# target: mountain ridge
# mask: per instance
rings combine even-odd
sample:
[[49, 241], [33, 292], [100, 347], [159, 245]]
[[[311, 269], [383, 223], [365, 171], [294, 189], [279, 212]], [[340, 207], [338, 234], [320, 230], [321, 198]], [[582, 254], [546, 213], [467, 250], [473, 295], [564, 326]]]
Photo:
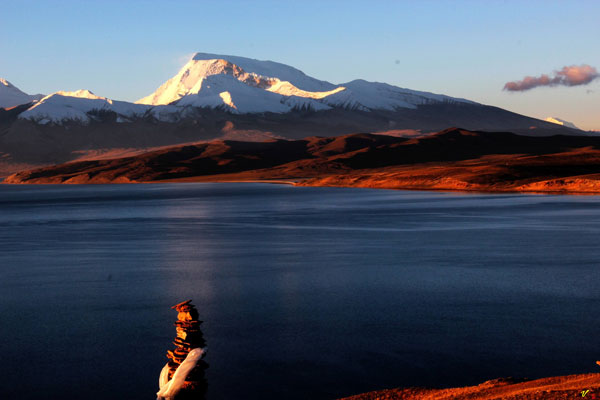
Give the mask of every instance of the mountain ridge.
[[262, 61], [241, 57], [197, 53], [175, 76], [164, 83], [160, 92], [147, 97], [147, 102], [168, 103], [156, 105], [125, 102], [97, 95], [88, 90], [55, 92], [36, 101], [29, 101], [9, 111], [0, 112], [0, 177], [20, 170], [24, 165], [35, 167], [126, 152], [138, 153], [152, 148], [224, 138], [243, 138], [247, 140], [262, 140], [272, 138], [298, 139], [315, 135], [336, 136], [360, 132], [409, 132], [413, 135], [425, 135], [453, 126], [461, 126], [472, 130], [501, 131], [533, 136], [546, 136], [558, 134], [583, 135], [582, 131], [520, 115], [502, 109], [448, 96], [400, 88], [389, 84], [356, 80], [338, 85], [312, 78], [296, 68], [271, 61]]
[[[470, 101], [453, 97], [401, 88], [388, 84], [376, 82], [369, 82], [359, 79], [338, 85], [315, 79], [292, 67], [270, 61], [261, 61], [235, 56], [197, 53], [178, 73], [163, 84], [153, 93], [137, 101], [138, 104], [159, 105], [190, 105], [220, 107], [229, 107], [234, 112], [284, 112], [295, 106], [311, 107], [316, 110], [337, 107], [366, 110], [393, 110], [397, 108], [414, 108], [418, 105], [430, 102], [452, 102], [477, 104]], [[270, 95], [270, 102], [264, 99], [261, 105], [253, 109], [245, 108], [241, 110], [233, 104], [232, 97], [238, 98], [245, 96], [240, 93], [244, 85], [251, 88], [262, 90], [279, 95]], [[220, 93], [216, 93], [211, 84], [216, 85]], [[228, 77], [227, 79], [216, 79], [215, 76]], [[254, 91], [254, 97], [258, 97], [258, 92]]]
[[3, 78], [0, 78], [0, 108], [10, 108], [29, 103], [39, 100], [45, 96], [41, 94], [30, 95], [22, 91], [7, 80]]
[[[360, 79], [337, 85], [310, 77], [294, 67], [272, 61], [262, 61], [244, 57], [202, 53], [196, 53], [175, 75], [160, 86], [156, 91], [134, 103], [114, 100], [92, 94], [86, 90], [71, 92], [60, 91], [43, 97], [18, 117], [43, 125], [48, 124], [88, 123], [99, 120], [95, 114], [108, 112], [115, 114], [115, 120], [125, 123], [148, 118], [174, 124], [199, 114], [193, 109], [217, 109], [233, 114], [285, 114], [298, 110], [317, 112], [339, 108], [350, 111], [383, 112], [396, 112], [433, 104], [469, 105], [488, 107], [469, 100], [438, 94], [402, 88], [381, 82], [370, 82]], [[497, 130], [511, 130], [504, 126], [499, 126]], [[105, 100], [93, 103], [87, 100]], [[24, 99], [23, 104], [34, 100]], [[450, 121], [445, 126], [454, 124]]]

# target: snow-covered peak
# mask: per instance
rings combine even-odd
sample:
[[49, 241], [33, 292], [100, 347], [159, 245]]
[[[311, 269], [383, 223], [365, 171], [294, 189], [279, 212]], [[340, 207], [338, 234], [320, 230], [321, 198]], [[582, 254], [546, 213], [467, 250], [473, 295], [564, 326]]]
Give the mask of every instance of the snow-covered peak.
[[[151, 116], [162, 121], [175, 122], [196, 113], [195, 108], [208, 108], [219, 109], [234, 113], [285, 113], [296, 110], [325, 110], [333, 108], [342, 108], [366, 111], [381, 110], [393, 111], [404, 108], [413, 108], [432, 103], [473, 103], [466, 100], [436, 94], [405, 89], [384, 83], [355, 80], [341, 85], [337, 85], [310, 77], [294, 67], [271, 61], [264, 61], [235, 56], [200, 53], [196, 53], [177, 74], [163, 84], [153, 93], [139, 100], [134, 104], [110, 99], [96, 95], [89, 90], [61, 91], [44, 97], [19, 116], [42, 123], [62, 123], [68, 120], [75, 120], [81, 123], [112, 120], [117, 113], [116, 121], [122, 121], [143, 115]], [[3, 79], [0, 88], [0, 100], [3, 90], [19, 91]]]
[[125, 121], [129, 118], [143, 115], [150, 107], [121, 101], [114, 101], [104, 97], [98, 96], [87, 90], [80, 90], [76, 91], [60, 91], [44, 97], [39, 101], [24, 112], [19, 115], [19, 118], [32, 120], [38, 123], [45, 124], [52, 122], [60, 124], [66, 121], [75, 121], [86, 124], [94, 120], [102, 119], [102, 115], [107, 112], [116, 114], [118, 121]]
[[[152, 94], [136, 102], [141, 104], [162, 105], [174, 103], [186, 96], [197, 95], [203, 86], [203, 80], [216, 75], [223, 75], [232, 77], [246, 85], [279, 94], [283, 96], [296, 96], [314, 99], [322, 98], [344, 89], [331, 84], [308, 77], [301, 72], [291, 67], [269, 61], [260, 61], [228, 56], [209, 55], [198, 53], [172, 78], [162, 85]], [[230, 60], [241, 61], [246, 67], [238, 65]], [[219, 58], [206, 58], [209, 57], [227, 57], [231, 59]], [[282, 75], [292, 80], [282, 79]]]
[[[421, 105], [433, 103], [454, 102], [473, 103], [466, 100], [454, 98], [442, 95], [405, 89], [387, 84], [357, 80], [340, 85], [336, 85], [309, 77], [299, 70], [289, 66], [271, 61], [261, 61], [242, 57], [201, 53], [196, 53], [192, 58], [177, 74], [162, 85], [154, 93], [136, 102], [141, 104], [204, 107], [223, 107], [233, 112], [287, 112], [294, 108], [311, 108], [315, 110], [340, 107], [364, 110], [393, 110], [401, 108], [415, 108]], [[239, 107], [235, 104], [253, 105], [249, 107]], [[245, 96], [252, 96], [246, 100], [241, 98]]]
[[19, 105], [29, 103], [38, 100], [44, 96], [42, 95], [29, 95], [23, 92], [16, 87], [7, 80], [3, 78], [0, 78], [0, 107], [5, 108], [13, 107]]
[[15, 88], [15, 86], [10, 83], [10, 82], [3, 78], [0, 78], [0, 85], [7, 86], [5, 87], [11, 88]]
[[196, 61], [192, 59], [172, 78], [159, 87], [154, 93], [137, 101], [138, 104], [160, 105], [164, 105], [172, 103], [191, 93], [196, 94], [198, 89], [202, 84], [202, 80], [210, 76], [221, 74], [224, 75], [239, 76], [242, 72], [240, 68], [224, 60], [219, 59]]
[[[66, 97], [70, 97], [82, 99], [96, 100], [100, 100], [108, 102], [110, 104], [112, 104], [112, 100], [102, 97], [96, 95], [92, 92], [86, 89], [82, 89], [75, 91], [58, 91], [46, 96], [39, 100], [38, 104], [34, 105], [32, 108], [38, 107], [43, 103], [47, 103], [51, 99], [57, 97], [62, 98]], [[53, 100], [57, 102], [62, 102], [62, 100], [57, 100]]]
[[546, 117], [545, 121], [564, 126], [570, 128], [576, 129], [580, 129], [573, 123], [562, 119], [557, 117]]
[[332, 95], [326, 98], [327, 104], [351, 108], [370, 110], [378, 109], [383, 110], [394, 110], [400, 108], [409, 108], [413, 109], [425, 104], [452, 102], [467, 103], [474, 104], [476, 103], [463, 99], [455, 98], [443, 95], [402, 88], [385, 83], [375, 82], [370, 82], [362, 79], [358, 79], [353, 81], [341, 84], [346, 90]]
[[222, 59], [238, 66], [248, 73], [269, 77], [276, 78], [280, 80], [289, 82], [297, 88], [308, 91], [329, 91], [335, 89], [336, 85], [328, 82], [316, 79], [306, 75], [301, 71], [288, 65], [272, 61], [258, 60], [244, 57], [203, 53], [197, 53], [192, 57], [191, 61], [202, 61], [214, 59]]
[[92, 99], [109, 100], [104, 97], [101, 97], [96, 95], [92, 92], [86, 89], [79, 89], [81, 90], [73, 91], [59, 91], [54, 94], [64, 96], [82, 98]]

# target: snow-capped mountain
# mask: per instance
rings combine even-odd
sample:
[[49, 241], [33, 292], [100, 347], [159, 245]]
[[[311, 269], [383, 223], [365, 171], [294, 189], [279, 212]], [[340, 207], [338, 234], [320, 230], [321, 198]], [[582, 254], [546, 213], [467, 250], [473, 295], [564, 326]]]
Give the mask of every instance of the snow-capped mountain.
[[47, 96], [29, 96], [4, 80], [0, 81], [0, 174], [21, 168], [23, 164], [44, 165], [100, 156], [179, 144], [230, 138], [241, 138], [245, 141], [263, 141], [269, 138], [301, 139], [310, 136], [328, 137], [364, 132], [398, 135], [423, 135], [456, 126], [471, 130], [510, 132], [531, 136], [580, 135], [584, 133], [564, 125], [543, 121], [459, 98], [401, 88], [393, 85], [357, 80], [337, 85], [310, 77], [294, 67], [270, 61], [261, 61], [240, 57], [197, 53], [180, 71], [151, 94], [135, 103], [114, 100], [96, 95], [86, 89], [73, 92], [60, 91]]
[[150, 107], [148, 106], [113, 100], [98, 96], [87, 90], [80, 90], [72, 92], [60, 91], [49, 95], [42, 98], [28, 109], [19, 115], [19, 118], [31, 120], [39, 124], [46, 124], [51, 122], [60, 123], [66, 121], [76, 121], [80, 123], [86, 124], [93, 120], [100, 120], [112, 114], [117, 122], [126, 122], [131, 118], [143, 115]]
[[29, 103], [40, 99], [45, 96], [40, 94], [36, 95], [29, 95], [23, 92], [8, 81], [6, 79], [0, 78], [0, 108], [8, 108], [23, 104]]
[[234, 114], [273, 113], [283, 114], [295, 110], [307, 110], [320, 111], [335, 108], [366, 111], [379, 110], [415, 109], [419, 105], [435, 103], [475, 103], [442, 95], [405, 89], [382, 83], [376, 83], [359, 80], [337, 85], [310, 77], [294, 67], [270, 61], [260, 61], [243, 57], [197, 53], [175, 76], [164, 83], [152, 94], [139, 100], [134, 104], [100, 97], [86, 90], [71, 92], [60, 91], [44, 97], [18, 117], [42, 124], [62, 124], [68, 121], [85, 124], [107, 118], [106, 112], [115, 113], [117, 122], [125, 122], [146, 116], [165, 122], [176, 123], [194, 114], [193, 109], [216, 109]]
[[[296, 108], [310, 108], [314, 110], [322, 110], [332, 108], [317, 100], [343, 89], [337, 88], [331, 84], [308, 77], [300, 71], [285, 65], [268, 61], [259, 61], [237, 57], [230, 58], [243, 65], [246, 69], [224, 58], [230, 56], [221, 56], [198, 53], [180, 70], [178, 74], [159, 87], [154, 93], [138, 101], [139, 104], [162, 105], [171, 104], [180, 107], [195, 107], [222, 108], [234, 113], [262, 113], [267, 112], [284, 113]], [[283, 76], [287, 80], [283, 80], [275, 75]], [[253, 71], [259, 71], [267, 76]]]
[[292, 67], [271, 61], [261, 61], [234, 56], [197, 53], [177, 74], [162, 85], [152, 94], [137, 101], [137, 103], [152, 105], [166, 105], [223, 108], [235, 113], [250, 113], [271, 112], [284, 113], [299, 108], [309, 108], [315, 110], [322, 110], [338, 107], [366, 110], [394, 110], [400, 108], [415, 108], [419, 105], [439, 102], [474, 103], [466, 100], [431, 93], [409, 90], [386, 84], [358, 80], [338, 85], [312, 78]]
[[278, 93], [286, 95], [294, 95], [294, 88], [309, 92], [326, 92], [336, 89], [335, 85], [309, 77], [301, 71], [287, 65], [270, 61], [260, 61], [242, 57], [200, 53], [196, 53], [186, 65], [177, 74], [162, 85], [152, 94], [138, 101], [138, 103], [155, 105], [168, 104], [176, 101], [185, 96], [198, 94], [205, 78], [215, 75], [226, 75], [231, 76], [249, 86], [264, 89], [279, 89]]
[[[179, 107], [184, 107], [188, 106], [197, 107], [207, 107], [211, 108], [222, 107], [234, 113], [260, 113], [265, 112], [284, 113], [290, 111], [294, 106], [287, 103], [284, 97], [276, 93], [254, 86], [248, 85], [232, 76], [228, 75], [212, 75], [200, 79], [186, 95], [177, 100], [174, 104]], [[305, 103], [314, 103], [311, 99], [307, 99]], [[314, 108], [321, 108], [318, 103]]]
[[573, 123], [562, 119], [557, 117], [546, 117], [545, 121], [560, 125], [571, 128], [576, 129], [580, 129]]

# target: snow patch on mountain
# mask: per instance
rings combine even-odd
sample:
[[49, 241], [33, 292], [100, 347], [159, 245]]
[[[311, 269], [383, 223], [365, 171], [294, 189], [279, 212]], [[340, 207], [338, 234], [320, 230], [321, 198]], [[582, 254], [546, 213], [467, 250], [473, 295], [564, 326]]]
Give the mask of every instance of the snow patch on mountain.
[[221, 108], [233, 113], [261, 113], [265, 112], [282, 113], [288, 112], [295, 107], [301, 107], [319, 109], [326, 107], [310, 98], [306, 99], [301, 99], [295, 96], [287, 97], [253, 86], [248, 85], [229, 75], [212, 75], [201, 79], [189, 90], [188, 94], [172, 104], [181, 107], [198, 107]]
[[266, 88], [268, 91], [280, 94], [284, 96], [293, 96], [316, 99], [322, 99], [329, 96], [344, 90], [347, 88], [342, 87], [338, 87], [334, 89], [328, 91], [318, 92], [312, 92], [303, 90], [298, 88], [287, 81], [276, 80], [270, 87]]
[[546, 117], [545, 121], [564, 126], [570, 128], [576, 129], [580, 129], [573, 123], [562, 119], [557, 117]]
[[52, 122], [55, 123], [61, 123], [68, 120], [76, 121], [86, 124], [94, 120], [98, 120], [102, 119], [102, 114], [108, 112], [115, 113], [117, 122], [125, 122], [129, 118], [143, 115], [151, 107], [120, 101], [116, 101], [103, 97], [98, 96], [88, 90], [79, 90], [74, 92], [60, 91], [44, 97], [24, 112], [19, 115], [19, 118], [27, 119], [44, 124]]
[[23, 104], [26, 104], [40, 99], [45, 96], [40, 94], [36, 95], [28, 95], [22, 91], [5, 79], [0, 78], [0, 108], [8, 108]]
[[266, 77], [278, 78], [277, 80], [290, 82], [291, 84], [300, 89], [313, 92], [318, 91], [329, 91], [335, 89], [336, 85], [328, 82], [319, 80], [306, 75], [301, 71], [288, 65], [271, 61], [265, 61], [237, 56], [200, 53], [197, 53], [193, 56], [191, 61], [208, 61], [218, 59], [225, 60], [242, 68], [245, 72]]
[[102, 97], [96, 95], [90, 91], [86, 89], [82, 89], [75, 91], [58, 91], [51, 95], [45, 97], [47, 98], [51, 96], [56, 95], [71, 97], [101, 100], [105, 100], [112, 104], [112, 100]]
[[384, 83], [374, 82], [370, 82], [360, 79], [340, 85], [346, 88], [346, 90], [338, 92], [327, 97], [323, 100], [331, 105], [354, 109], [371, 110], [375, 109], [392, 110], [403, 108], [415, 109], [420, 105], [435, 103], [441, 103], [448, 102], [477, 104], [467, 100], [426, 92], [412, 90], [398, 87]]
[[221, 107], [235, 113], [279, 112], [286, 112], [290, 109], [281, 102], [281, 96], [255, 87], [249, 86], [237, 80], [235, 77], [227, 75], [212, 75], [201, 79], [194, 86], [190, 91], [188, 95], [183, 97], [175, 103], [178, 106], [208, 107], [213, 108]]
[[173, 123], [180, 121], [185, 114], [187, 109], [182, 109], [173, 105], [161, 105], [159, 106], [154, 106], [149, 110], [149, 114], [155, 119], [162, 122]]

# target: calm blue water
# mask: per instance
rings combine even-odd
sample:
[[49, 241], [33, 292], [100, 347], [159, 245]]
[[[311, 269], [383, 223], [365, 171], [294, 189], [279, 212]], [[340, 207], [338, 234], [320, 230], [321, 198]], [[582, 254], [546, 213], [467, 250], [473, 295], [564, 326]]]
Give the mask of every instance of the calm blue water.
[[198, 305], [208, 346], [209, 399], [328, 399], [386, 387], [468, 385], [503, 376], [533, 377], [599, 371], [594, 361], [600, 358], [600, 197], [459, 194], [328, 188], [302, 188], [262, 184], [163, 184], [159, 185], [54, 186], [0, 186], [0, 385], [3, 398], [154, 399], [160, 370], [174, 335], [172, 304], [190, 298]]

